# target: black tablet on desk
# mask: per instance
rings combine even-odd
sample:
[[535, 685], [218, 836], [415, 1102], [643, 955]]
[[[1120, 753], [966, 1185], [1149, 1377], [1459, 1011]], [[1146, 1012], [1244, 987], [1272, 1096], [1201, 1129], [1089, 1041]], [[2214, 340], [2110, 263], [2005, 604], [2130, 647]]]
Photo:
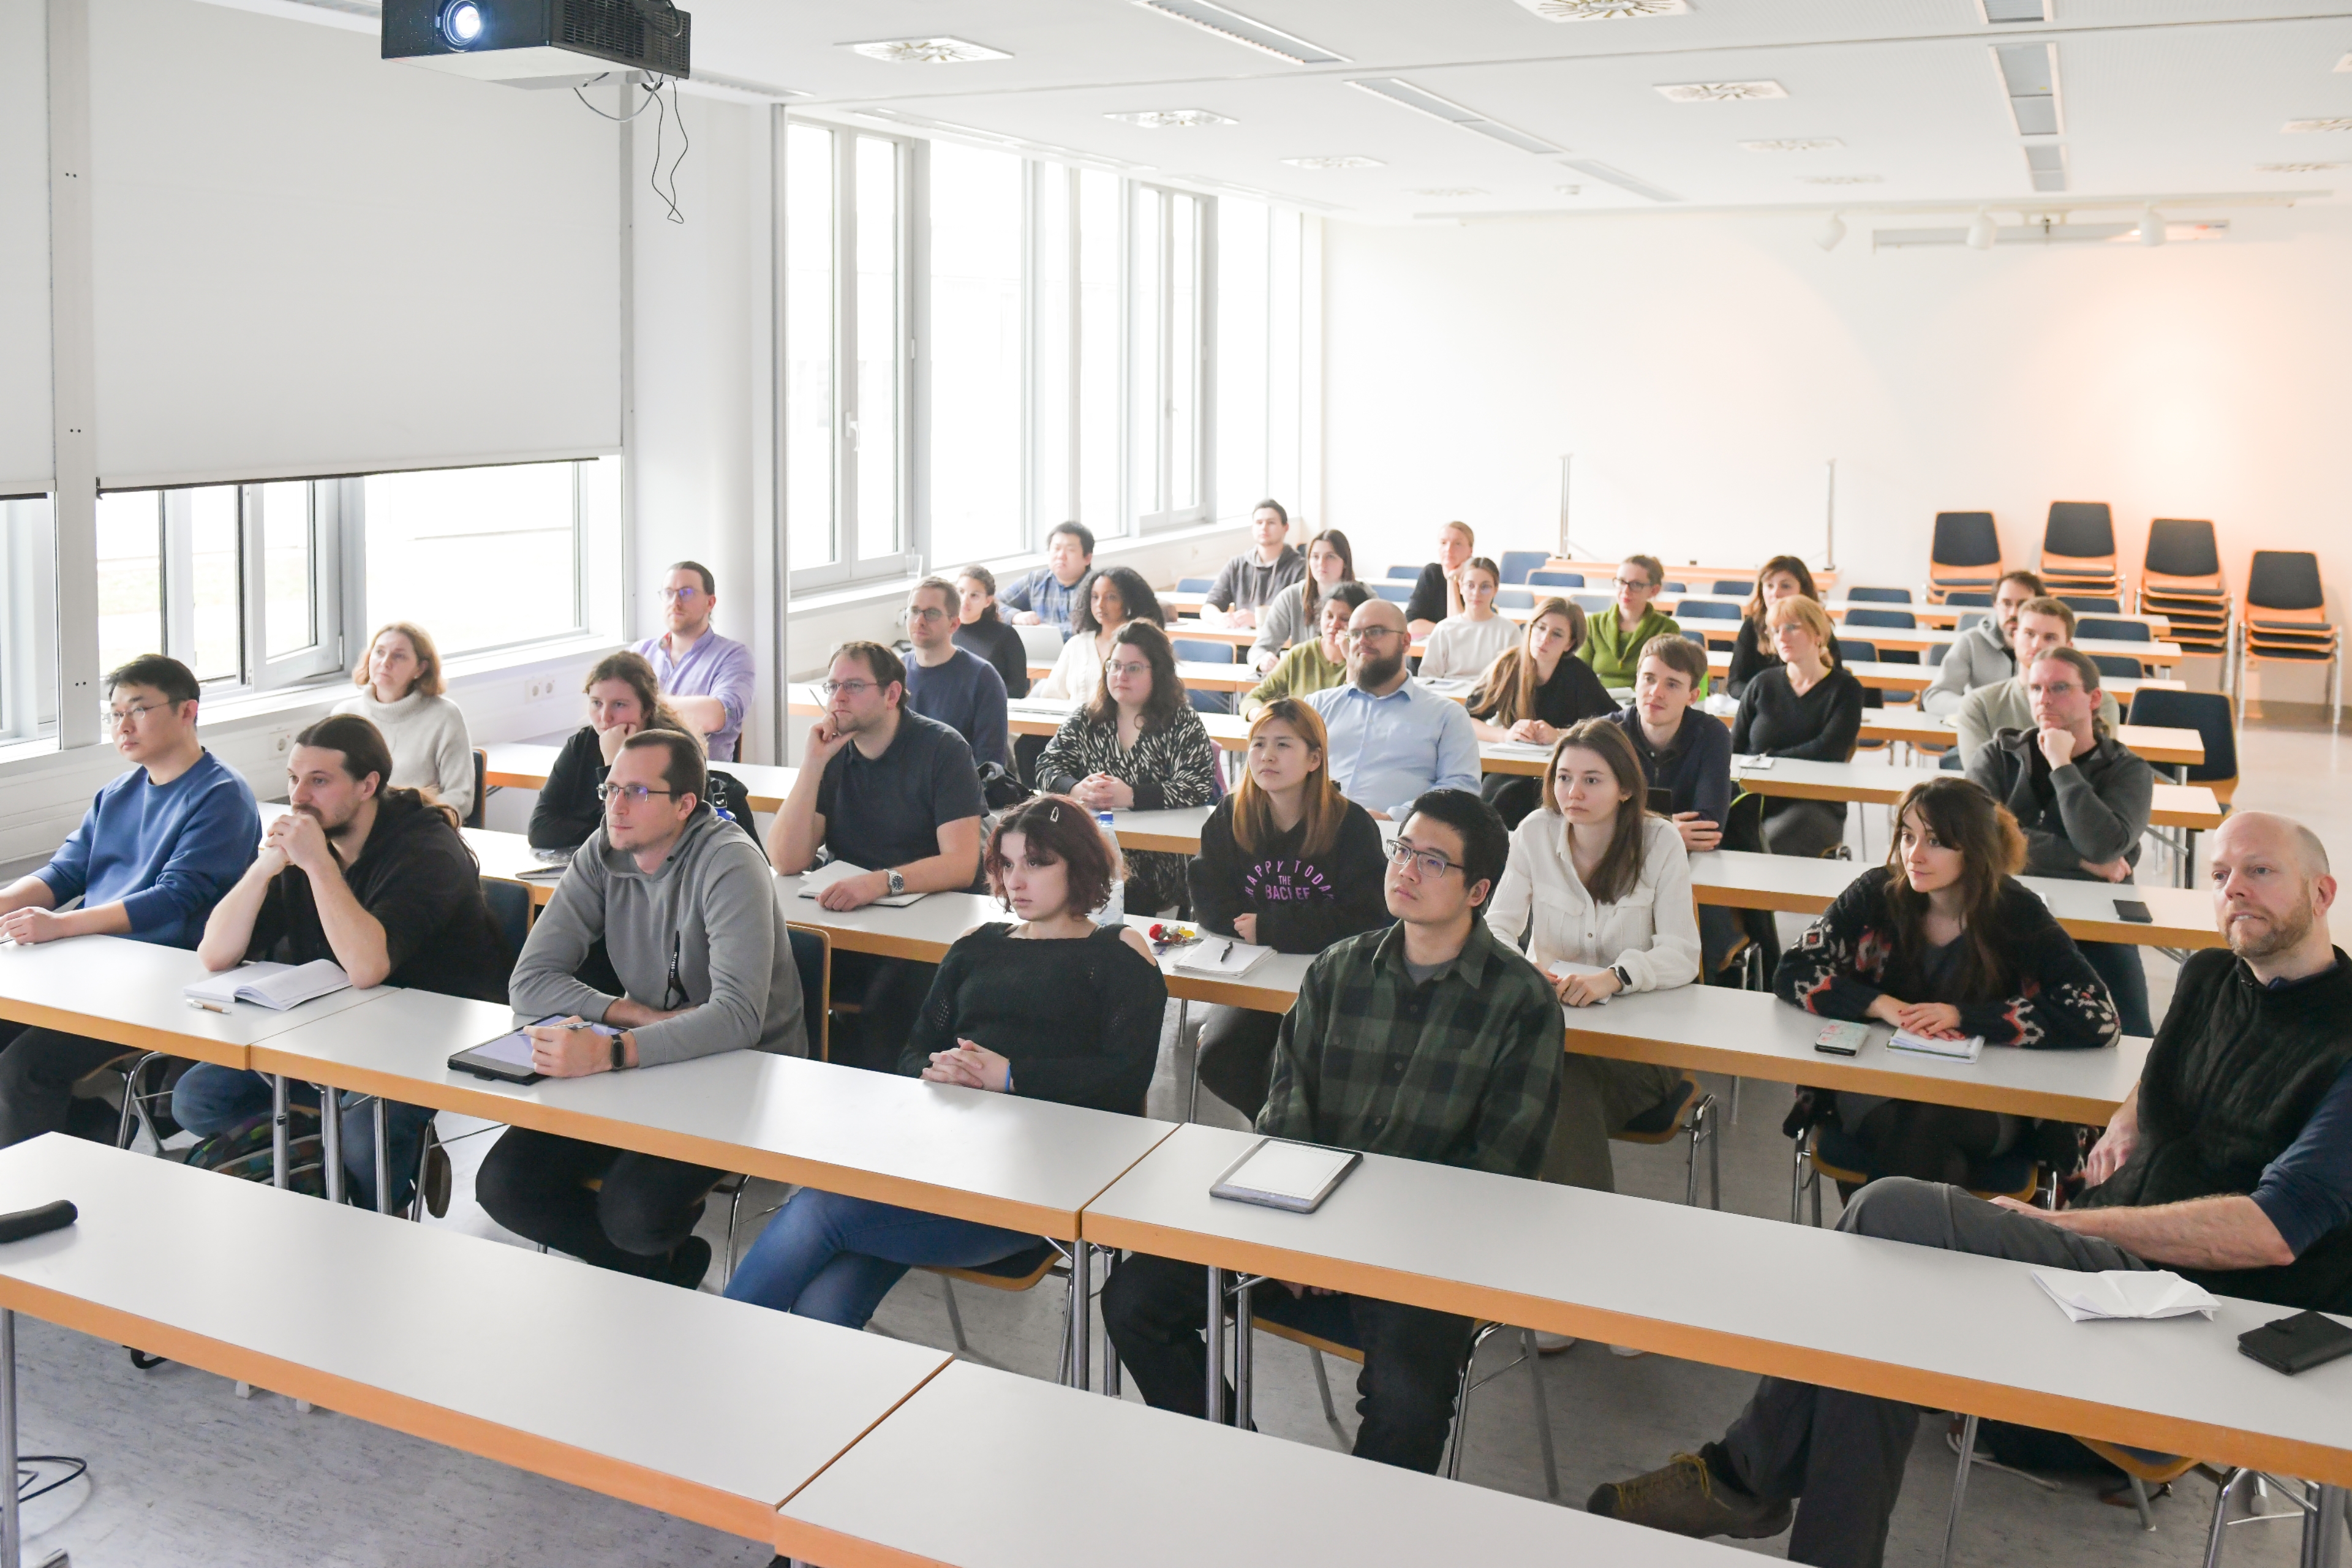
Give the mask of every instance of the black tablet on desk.
[[[479, 1077], [522, 1084], [536, 1082], [544, 1076], [534, 1070], [532, 1043], [523, 1029], [517, 1029], [488, 1042], [453, 1054], [447, 1064], [450, 1068]], [[607, 1037], [619, 1032], [607, 1025], [593, 1024], [586, 1026]], [[536, 1021], [535, 1026], [562, 1023], [565, 1015], [552, 1015]]]

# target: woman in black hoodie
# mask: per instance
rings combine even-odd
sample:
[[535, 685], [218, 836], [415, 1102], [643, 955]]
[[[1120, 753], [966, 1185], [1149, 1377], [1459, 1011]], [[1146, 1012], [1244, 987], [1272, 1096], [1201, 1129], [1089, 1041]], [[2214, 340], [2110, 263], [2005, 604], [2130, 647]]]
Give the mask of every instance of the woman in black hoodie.
[[[1203, 931], [1288, 952], [1317, 953], [1338, 941], [1389, 923], [1384, 890], [1385, 856], [1378, 829], [1365, 809], [1344, 797], [1328, 773], [1327, 732], [1318, 713], [1304, 700], [1281, 697], [1261, 709], [1250, 725], [1246, 772], [1234, 794], [1220, 803], [1202, 827], [1201, 854], [1189, 864], [1188, 879], [1194, 912]], [[1252, 1120], [1265, 1101], [1281, 1015], [1260, 1010], [1213, 1005], [1202, 1019], [1197, 1059], [1200, 1082]]]

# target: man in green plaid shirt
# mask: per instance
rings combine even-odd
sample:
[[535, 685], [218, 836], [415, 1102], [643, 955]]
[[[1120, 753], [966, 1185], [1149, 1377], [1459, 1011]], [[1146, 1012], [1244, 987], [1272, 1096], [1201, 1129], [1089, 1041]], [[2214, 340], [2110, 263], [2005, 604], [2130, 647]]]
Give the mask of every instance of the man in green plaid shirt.
[[[1314, 961], [1281, 1030], [1258, 1131], [1288, 1139], [1534, 1178], [1541, 1164], [1560, 1091], [1564, 1043], [1559, 1002], [1538, 969], [1488, 931], [1480, 912], [1503, 870], [1510, 841], [1498, 816], [1474, 793], [1441, 788], [1420, 796], [1391, 848], [1384, 891], [1396, 925], [1335, 943]], [[1357, 1456], [1433, 1473], [1442, 1456], [1475, 1326], [1469, 1318], [1356, 1296], [1308, 1293], [1271, 1281], [1253, 1290], [1255, 1313], [1363, 1350]], [[1101, 1293], [1106, 1329], [1139, 1391], [1154, 1407], [1205, 1414], [1205, 1270], [1199, 1266], [1134, 1253], [1117, 1267]]]

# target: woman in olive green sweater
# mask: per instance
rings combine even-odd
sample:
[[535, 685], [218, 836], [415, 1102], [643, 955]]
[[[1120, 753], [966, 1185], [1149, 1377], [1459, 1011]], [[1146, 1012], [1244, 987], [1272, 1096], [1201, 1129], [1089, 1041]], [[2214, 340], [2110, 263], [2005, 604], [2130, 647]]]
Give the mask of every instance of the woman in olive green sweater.
[[1643, 645], [1654, 637], [1681, 635], [1677, 621], [1650, 607], [1664, 583], [1662, 563], [1654, 556], [1637, 554], [1623, 558], [1616, 577], [1616, 600], [1611, 610], [1591, 617], [1585, 640], [1576, 652], [1609, 689], [1633, 687]]

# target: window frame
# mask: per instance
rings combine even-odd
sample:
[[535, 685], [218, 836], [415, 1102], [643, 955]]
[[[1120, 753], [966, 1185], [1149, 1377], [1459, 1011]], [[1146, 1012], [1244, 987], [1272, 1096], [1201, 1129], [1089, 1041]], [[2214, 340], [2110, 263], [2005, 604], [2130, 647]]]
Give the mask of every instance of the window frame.
[[[1158, 346], [1158, 417], [1152, 421], [1155, 510], [1130, 512], [1134, 533], [1145, 535], [1208, 523], [1215, 519], [1214, 459], [1217, 208], [1216, 197], [1133, 180], [1123, 209], [1128, 228], [1125, 295], [1132, 305], [1137, 195], [1158, 199], [1155, 337]], [[1187, 199], [1195, 205], [1190, 246], [1193, 310], [1192, 341], [1180, 356], [1175, 340], [1175, 204]], [[1177, 452], [1174, 430], [1176, 376], [1187, 371], [1193, 378], [1191, 451]], [[1179, 465], [1192, 467], [1193, 500], [1181, 508], [1171, 504]], [[1126, 459], [1130, 467], [1147, 459], [1130, 447]], [[1123, 384], [1132, 397], [1132, 370]], [[1129, 323], [1129, 343], [1136, 324]]]

